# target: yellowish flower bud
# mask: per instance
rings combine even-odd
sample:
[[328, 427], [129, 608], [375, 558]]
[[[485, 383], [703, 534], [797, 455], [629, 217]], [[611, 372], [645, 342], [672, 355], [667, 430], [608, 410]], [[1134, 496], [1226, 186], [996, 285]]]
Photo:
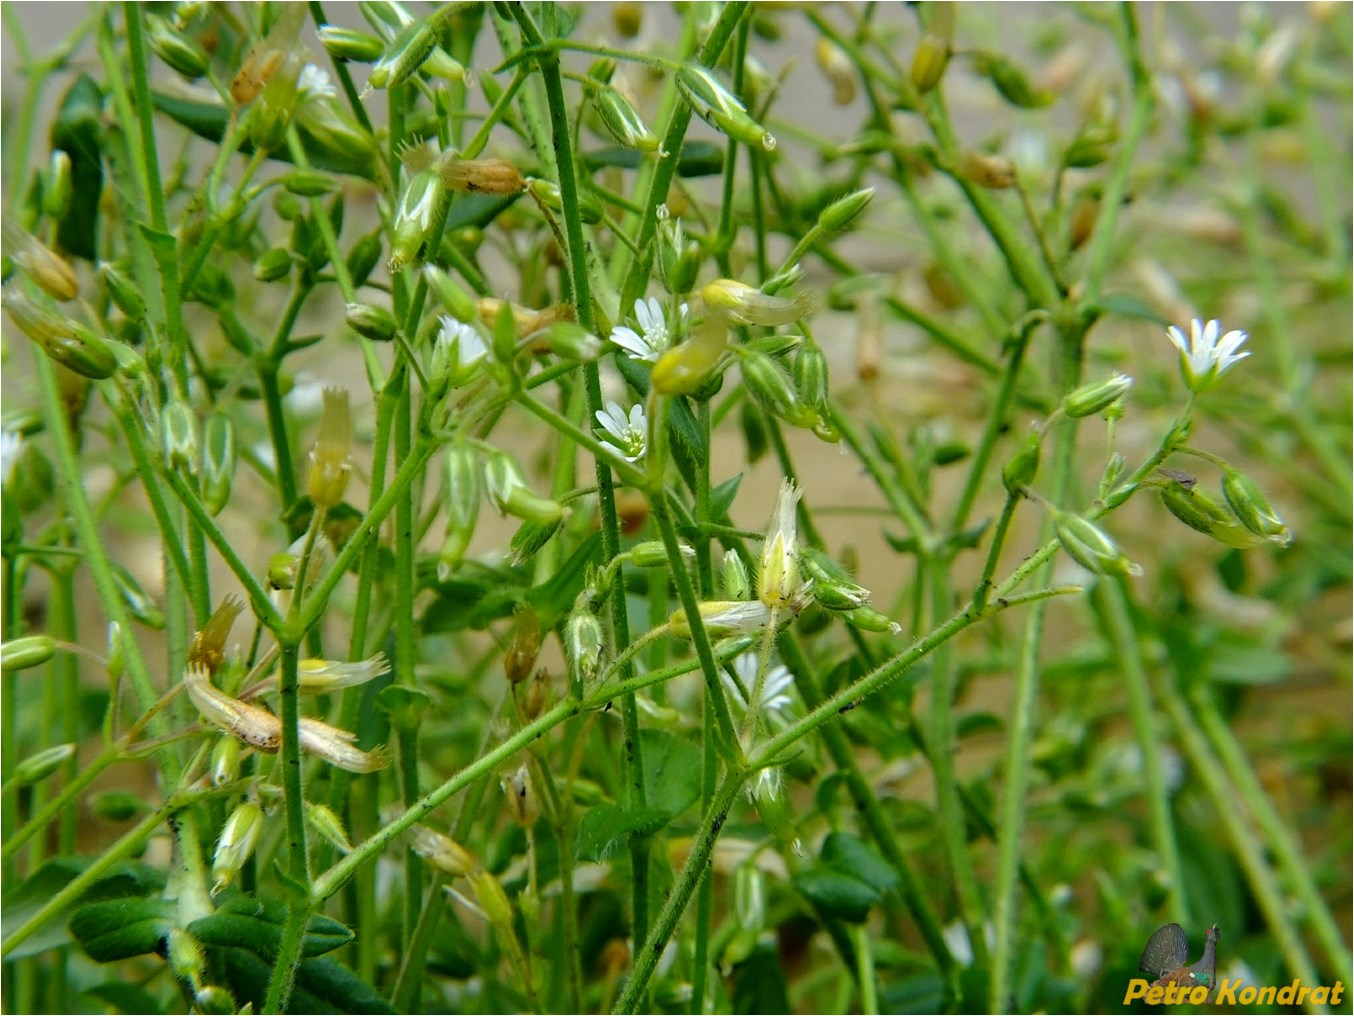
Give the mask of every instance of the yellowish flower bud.
[[441, 871], [453, 876], [468, 875], [478, 867], [478, 863], [471, 853], [454, 840], [423, 825], [415, 824], [408, 829], [405, 835], [411, 849], [419, 856]]
[[350, 469], [349, 456], [352, 434], [348, 395], [347, 390], [326, 388], [323, 393], [323, 409], [318, 437], [312, 453], [308, 481], [308, 492], [316, 507], [331, 508], [340, 502], [346, 489]]
[[802, 291], [791, 298], [768, 295], [757, 288], [731, 279], [717, 279], [702, 288], [701, 296], [707, 308], [725, 310], [738, 323], [773, 327], [792, 323], [805, 317], [816, 305], [816, 298], [809, 291]]
[[264, 815], [259, 805], [251, 801], [245, 801], [236, 808], [227, 819], [216, 845], [212, 869], [213, 884], [212, 895], [218, 894], [232, 883], [256, 847], [264, 825]]
[[835, 104], [842, 106], [850, 104], [855, 98], [858, 90], [856, 70], [846, 52], [828, 37], [820, 36], [815, 46], [815, 57], [820, 68], [824, 73], [832, 87], [833, 100]]
[[1004, 189], [1014, 186], [1017, 180], [1015, 163], [1004, 157], [970, 151], [966, 151], [960, 156], [959, 171], [962, 176], [984, 188], [993, 189]]
[[[707, 601], [698, 604], [698, 612], [704, 627], [710, 636], [719, 637], [756, 632], [764, 628], [770, 619], [770, 611], [762, 601]], [[673, 634], [679, 637], [690, 638], [691, 630], [684, 610], [678, 610], [671, 615], [668, 623]]]
[[323, 839], [341, 853], [346, 854], [351, 852], [352, 847], [343, 824], [333, 810], [323, 804], [305, 801], [305, 816], [307, 821]]
[[298, 662], [298, 688], [303, 691], [320, 694], [364, 684], [389, 672], [390, 668], [384, 653], [379, 653], [366, 660], [352, 662], [317, 659], [303, 659]]
[[501, 779], [501, 786], [508, 800], [510, 810], [517, 823], [525, 829], [533, 828], [540, 814], [540, 806], [527, 765], [523, 764], [514, 773]]

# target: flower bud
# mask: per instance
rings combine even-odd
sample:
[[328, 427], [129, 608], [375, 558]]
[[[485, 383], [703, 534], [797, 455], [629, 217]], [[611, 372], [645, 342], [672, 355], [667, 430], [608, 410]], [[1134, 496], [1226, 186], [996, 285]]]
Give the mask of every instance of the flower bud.
[[918, 92], [924, 94], [935, 88], [939, 83], [944, 73], [953, 48], [954, 22], [953, 5], [947, 0], [941, 2], [928, 4], [929, 20], [915, 52], [910, 71], [911, 82]]
[[576, 602], [565, 626], [565, 645], [571, 667], [576, 681], [585, 686], [594, 682], [600, 672], [602, 655], [604, 650], [604, 634], [600, 623], [591, 608], [585, 591]]
[[1017, 65], [1002, 54], [985, 51], [974, 51], [974, 70], [990, 79], [1001, 96], [1013, 106], [1027, 109], [1045, 107], [1056, 99], [1056, 94], [1046, 90], [1036, 90], [1030, 83], [1023, 72]]
[[[630, 561], [637, 567], [646, 568], [667, 568], [670, 564], [665, 545], [660, 541], [646, 541], [635, 545], [629, 552]], [[679, 541], [678, 550], [685, 563], [694, 560], [696, 550], [688, 545]]]
[[90, 801], [90, 810], [96, 817], [113, 822], [125, 822], [149, 810], [149, 807], [140, 795], [126, 791], [113, 790], [95, 794]]
[[[823, 210], [819, 217], [819, 224], [825, 230], [831, 232], [839, 232], [847, 227], [871, 203], [874, 193], [874, 187], [857, 190], [834, 201]], [[765, 287], [770, 291], [770, 286]]]
[[1084, 385], [1069, 393], [1063, 400], [1062, 409], [1066, 416], [1073, 418], [1082, 418], [1102, 412], [1120, 400], [1132, 385], [1133, 379], [1129, 376], [1117, 372], [1108, 379]]
[[216, 845], [211, 875], [215, 881], [211, 891], [213, 895], [218, 894], [232, 883], [256, 847], [264, 825], [264, 816], [260, 807], [252, 801], [246, 801], [239, 804], [227, 819]]
[[284, 174], [279, 180], [288, 192], [305, 197], [320, 197], [334, 192], [338, 187], [337, 182], [330, 174], [314, 170], [298, 169]]
[[388, 264], [391, 271], [395, 272], [417, 257], [427, 239], [435, 215], [444, 203], [446, 190], [439, 173], [435, 169], [429, 168], [416, 173], [410, 180], [402, 194], [392, 225], [391, 248]]
[[171, 470], [195, 475], [198, 469], [199, 453], [196, 417], [187, 405], [175, 397], [164, 407], [161, 418], [163, 449], [165, 464]]
[[713, 127], [736, 140], [752, 146], [759, 146], [765, 151], [773, 151], [776, 147], [776, 139], [766, 129], [751, 118], [743, 104], [722, 85], [708, 69], [694, 64], [687, 64], [678, 71], [676, 82], [679, 91], [695, 113]]
[[110, 300], [131, 320], [139, 321], [145, 318], [147, 305], [138, 288], [110, 262], [102, 262], [99, 266], [98, 272], [101, 283]]
[[477, 868], [468, 874], [471, 886], [474, 891], [476, 902], [491, 924], [506, 934], [515, 934], [513, 927], [513, 915], [511, 905], [498, 879], [492, 874], [482, 868]]
[[486, 491], [490, 501], [501, 515], [511, 515], [529, 521], [546, 523], [558, 521], [563, 518], [563, 508], [558, 502], [538, 496], [529, 488], [519, 465], [510, 457], [500, 451], [493, 451], [487, 457], [484, 469]]
[[[770, 612], [766, 605], [758, 600], [746, 601], [706, 601], [698, 604], [698, 613], [705, 629], [710, 636], [716, 638], [759, 631], [764, 628], [770, 618]], [[671, 615], [668, 622], [671, 632], [677, 637], [690, 638], [691, 630], [684, 610], [678, 610]]]
[[961, 155], [958, 168], [960, 175], [984, 188], [993, 189], [1005, 189], [1013, 186], [1017, 183], [1016, 166], [1010, 159], [999, 156], [967, 151]]
[[393, 314], [386, 308], [364, 303], [348, 303], [345, 307], [345, 322], [361, 336], [374, 341], [387, 342], [392, 341], [399, 330], [399, 325]]
[[163, 613], [158, 606], [126, 569], [116, 563], [112, 563], [110, 569], [115, 585], [133, 619], [151, 628], [162, 630], [166, 622]]
[[816, 299], [811, 292], [802, 291], [791, 298], [769, 295], [757, 288], [731, 279], [719, 279], [705, 285], [701, 291], [701, 296], [707, 308], [725, 310], [739, 323], [774, 327], [795, 322], [806, 316], [816, 306]]
[[1231, 512], [1203, 489], [1171, 480], [1159, 491], [1163, 505], [1178, 519], [1190, 527], [1211, 537], [1228, 546], [1244, 549], [1261, 543], [1261, 536], [1245, 528]]
[[1104, 575], [1134, 576], [1142, 574], [1142, 569], [1128, 560], [1111, 538], [1093, 523], [1079, 515], [1053, 509], [1055, 534], [1063, 548], [1074, 560], [1093, 573]]
[[385, 48], [381, 39], [366, 32], [327, 24], [317, 28], [317, 35], [322, 45], [336, 60], [369, 63], [380, 59]]
[[64, 763], [75, 755], [77, 746], [72, 742], [55, 746], [41, 751], [18, 762], [14, 770], [13, 779], [18, 786], [29, 786], [44, 779], [58, 770]]
[[213, 786], [221, 786], [235, 780], [239, 773], [239, 764], [243, 749], [242, 743], [234, 737], [220, 737], [213, 747], [208, 771]]
[[559, 321], [551, 325], [540, 334], [540, 338], [551, 352], [562, 358], [582, 362], [590, 362], [596, 360], [602, 349], [602, 340], [582, 326], [573, 321]]
[[332, 809], [320, 803], [305, 801], [305, 818], [312, 828], [328, 843], [341, 853], [348, 854], [353, 850], [342, 822]]
[[445, 270], [438, 266], [430, 263], [425, 263], [422, 272], [430, 290], [457, 321], [468, 323], [478, 319], [478, 309], [473, 299], [461, 286], [454, 282]]
[[4, 231], [6, 243], [13, 249], [13, 260], [38, 286], [55, 299], [64, 302], [75, 299], [79, 294], [78, 280], [72, 267], [68, 262], [34, 237], [23, 233], [7, 224]]
[[308, 492], [316, 507], [330, 508], [340, 502], [346, 489], [350, 469], [349, 456], [352, 434], [347, 390], [326, 388], [323, 393], [323, 409], [318, 437], [311, 454], [311, 463], [308, 478]]
[[751, 579], [741, 557], [734, 550], [727, 550], [724, 556], [721, 572], [721, 586], [724, 596], [731, 601], [748, 600], [752, 595]]
[[741, 369], [744, 382], [748, 390], [765, 411], [795, 426], [811, 428], [818, 422], [818, 413], [801, 401], [786, 372], [769, 356], [745, 348], [741, 350]]
[[162, 17], [151, 13], [145, 16], [147, 40], [152, 50], [170, 67], [188, 79], [195, 80], [206, 74], [209, 66], [209, 59], [205, 50], [194, 40], [178, 31]]
[[820, 418], [828, 415], [829, 384], [827, 358], [820, 346], [810, 341], [805, 341], [796, 352], [793, 367], [794, 384], [798, 398]]
[[541, 634], [539, 618], [535, 612], [529, 605], [522, 603], [515, 610], [516, 626], [513, 639], [504, 655], [504, 675], [510, 685], [519, 684], [530, 676], [541, 648]]
[[[533, 177], [526, 180], [527, 189], [540, 205], [556, 213], [563, 214], [563, 200], [558, 186], [552, 182], [541, 178]], [[594, 194], [579, 191], [577, 195], [579, 215], [584, 223], [591, 224], [599, 223], [603, 216], [603, 207]]]
[[1063, 155], [1063, 165], [1070, 168], [1090, 168], [1104, 163], [1112, 154], [1112, 147], [1118, 138], [1117, 131], [1111, 128], [1092, 125], [1085, 128], [1068, 146]]
[[800, 554], [800, 562], [806, 577], [813, 581], [813, 598], [824, 607], [831, 610], [853, 610], [868, 604], [871, 597], [870, 591], [852, 580], [847, 571], [821, 551], [814, 548], [805, 548]]
[[106, 669], [110, 682], [115, 685], [120, 681], [125, 671], [125, 651], [122, 630], [118, 622], [110, 622], [107, 629], [107, 660]]
[[446, 497], [445, 502], [447, 515], [446, 534], [439, 555], [438, 576], [440, 581], [445, 581], [454, 567], [460, 563], [474, 533], [481, 498], [481, 477], [476, 449], [463, 441], [448, 447], [445, 457]]
[[428, 379], [433, 392], [439, 392], [447, 387], [461, 387], [471, 382], [482, 372], [488, 353], [484, 340], [474, 326], [441, 315], [439, 330], [428, 361]]
[[862, 606], [853, 609], [839, 612], [839, 616], [853, 627], [866, 631], [879, 632], [888, 632], [895, 635], [901, 632], [901, 626], [886, 615], [869, 606]]
[[360, 237], [353, 245], [345, 259], [346, 267], [354, 288], [359, 287], [366, 283], [375, 267], [379, 263], [382, 249], [381, 232], [378, 230]]
[[739, 865], [734, 872], [734, 914], [740, 928], [746, 931], [760, 932], [766, 924], [766, 877], [755, 862], [746, 862]]
[[390, 666], [384, 654], [379, 652], [371, 658], [359, 661], [340, 661], [308, 658], [298, 661], [298, 687], [301, 691], [317, 694], [324, 694], [350, 687], [359, 686], [390, 672]]
[[405, 836], [413, 852], [444, 873], [454, 876], [467, 875], [478, 867], [474, 857], [462, 846], [454, 840], [423, 825], [415, 824], [406, 831]]
[[501, 778], [501, 786], [508, 800], [510, 810], [517, 823], [525, 829], [533, 828], [540, 815], [540, 804], [533, 786], [529, 769], [524, 763], [512, 775]]
[[170, 968], [177, 978], [189, 982], [195, 989], [199, 984], [206, 968], [205, 958], [201, 947], [196, 938], [189, 932], [179, 927], [170, 927], [167, 937], [167, 956]]
[[73, 190], [71, 161], [68, 153], [60, 149], [54, 149], [51, 154], [47, 173], [43, 183], [42, 203], [44, 214], [51, 220], [58, 221], [65, 218], [70, 208]]
[[592, 101], [605, 128], [620, 145], [648, 153], [660, 151], [660, 141], [642, 120], [633, 106], [618, 90], [608, 85], [593, 91]]
[[281, 60], [271, 74], [249, 113], [248, 122], [250, 140], [256, 148], [271, 151], [284, 147], [287, 129], [300, 100], [298, 81], [303, 64], [292, 54]]
[[1040, 467], [1042, 436], [1038, 430], [1032, 430], [1027, 437], [1024, 445], [1003, 468], [1002, 475], [1003, 482], [1008, 492], [1012, 495], [1022, 494], [1024, 488], [1034, 481]]
[[845, 51], [828, 37], [820, 35], [815, 46], [815, 55], [817, 63], [828, 79], [832, 87], [833, 100], [836, 105], [842, 106], [850, 104], [856, 97], [858, 89], [855, 68]]
[[369, 79], [369, 87], [375, 89], [386, 89], [395, 87], [418, 71], [428, 59], [436, 45], [437, 39], [433, 19], [421, 18], [412, 20], [399, 31], [372, 70]]
[[212, 516], [218, 515], [229, 499], [237, 466], [237, 452], [233, 420], [218, 411], [209, 416], [205, 429], [202, 453], [202, 496], [204, 505]]
[[253, 269], [254, 276], [259, 282], [270, 283], [286, 279], [292, 270], [292, 256], [290, 251], [281, 247], [275, 247], [266, 251], [254, 262]]
[[9, 640], [0, 645], [0, 672], [11, 673], [41, 665], [51, 659], [55, 655], [56, 643], [51, 637], [44, 635], [32, 635]]
[[514, 163], [501, 159], [468, 159], [452, 156], [438, 159], [435, 166], [445, 187], [452, 190], [474, 193], [502, 195], [521, 193], [527, 186], [527, 181]]
[[1243, 526], [1252, 533], [1270, 540], [1282, 546], [1287, 546], [1293, 539], [1289, 530], [1253, 479], [1230, 466], [1224, 472], [1222, 491], [1225, 499]]

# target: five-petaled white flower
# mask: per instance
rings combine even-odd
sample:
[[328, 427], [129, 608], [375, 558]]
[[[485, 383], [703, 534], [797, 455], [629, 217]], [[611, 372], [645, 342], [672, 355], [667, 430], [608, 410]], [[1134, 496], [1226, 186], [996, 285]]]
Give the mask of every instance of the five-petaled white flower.
[[[792, 700], [788, 692], [794, 682], [792, 676], [785, 666], [777, 664], [768, 667], [761, 689], [758, 711], [767, 716], [777, 715], [791, 704]], [[721, 672], [721, 678], [731, 699], [746, 710], [746, 698], [751, 695], [755, 687], [759, 660], [757, 654], [749, 652], [736, 657], [731, 664], [738, 678], [737, 682], [726, 672]]]
[[666, 350], [679, 331], [688, 309], [685, 303], [681, 305], [678, 316], [679, 320], [669, 327], [658, 299], [652, 297], [635, 301], [635, 317], [640, 327], [639, 333], [627, 326], [615, 326], [609, 339], [631, 356], [637, 359], [653, 362]]
[[297, 90], [302, 101], [317, 96], [336, 97], [336, 91], [326, 71], [314, 64], [306, 64], [300, 73], [297, 82]]
[[1180, 329], [1174, 326], [1168, 328], [1169, 338], [1181, 353], [1182, 368], [1187, 386], [1196, 393], [1204, 391], [1235, 363], [1249, 355], [1249, 351], [1236, 352], [1248, 337], [1245, 331], [1233, 330], [1220, 337], [1221, 329], [1218, 320], [1209, 320], [1206, 324], [1195, 318], [1190, 324], [1190, 335], [1188, 339]]
[[454, 386], [464, 385], [475, 376], [481, 362], [488, 356], [488, 348], [476, 328], [443, 314], [439, 319], [441, 327], [435, 340], [429, 364], [429, 373], [438, 384], [444, 381]]
[[603, 444], [612, 449], [627, 462], [635, 462], [644, 455], [647, 436], [647, 420], [642, 406], [637, 404], [630, 408], [629, 415], [616, 401], [608, 401], [604, 410], [596, 411], [595, 417], [606, 433], [602, 440]]

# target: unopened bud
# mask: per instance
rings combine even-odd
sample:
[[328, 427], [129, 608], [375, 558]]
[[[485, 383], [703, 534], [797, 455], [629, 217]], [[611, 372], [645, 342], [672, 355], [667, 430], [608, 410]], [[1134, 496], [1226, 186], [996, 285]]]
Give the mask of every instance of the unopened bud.
[[319, 197], [334, 192], [338, 186], [336, 180], [329, 174], [314, 170], [297, 169], [289, 172], [281, 177], [281, 183], [288, 192], [305, 197]]
[[48, 748], [20, 761], [15, 767], [13, 779], [20, 786], [27, 786], [39, 782], [55, 772], [76, 753], [76, 744], [68, 743]]
[[[528, 190], [540, 205], [556, 213], [563, 214], [563, 200], [558, 186], [551, 181], [535, 177], [526, 180]], [[579, 191], [577, 198], [579, 215], [583, 222], [589, 224], [599, 223], [603, 216], [603, 207], [594, 194]]]
[[163, 18], [153, 13], [145, 14], [147, 30], [147, 39], [152, 50], [170, 67], [188, 79], [194, 80], [203, 76], [208, 71], [209, 61], [207, 53], [196, 41], [178, 31]]
[[327, 388], [323, 392], [323, 409], [318, 437], [311, 454], [311, 463], [308, 478], [308, 492], [316, 507], [330, 508], [340, 502], [346, 489], [350, 469], [349, 456], [352, 434], [347, 390]]
[[354, 288], [359, 287], [366, 283], [375, 267], [379, 263], [382, 250], [381, 232], [378, 230], [360, 237], [354, 244], [345, 258], [345, 263]]
[[793, 367], [793, 375], [796, 392], [800, 400], [821, 418], [828, 413], [829, 383], [827, 357], [815, 342], [805, 341], [796, 352]]
[[383, 55], [373, 68], [369, 78], [369, 86], [374, 89], [393, 88], [417, 72], [431, 55], [437, 41], [434, 25], [430, 19], [420, 18], [411, 21], [403, 27], [391, 42]]
[[393, 314], [384, 307], [362, 303], [348, 303], [345, 308], [345, 321], [357, 334], [374, 341], [391, 342], [399, 330], [399, 325]]
[[504, 670], [506, 679], [510, 685], [519, 684], [530, 676], [541, 647], [541, 634], [539, 618], [533, 609], [525, 604], [520, 604], [515, 613], [517, 622], [513, 640], [504, 655]]
[[[819, 223], [827, 231], [838, 232], [846, 228], [870, 203], [874, 195], [874, 187], [869, 187], [852, 192], [834, 201], [825, 208], [819, 217]], [[768, 291], [774, 291], [767, 286]]]
[[38, 286], [55, 299], [63, 302], [75, 299], [79, 294], [78, 280], [72, 267], [67, 261], [35, 238], [6, 227], [6, 241], [14, 246], [13, 259]]
[[146, 312], [146, 303], [138, 288], [110, 262], [102, 262], [99, 267], [99, 279], [110, 300], [130, 319], [136, 321], [144, 319]]
[[446, 507], [447, 515], [446, 534], [439, 554], [438, 579], [445, 580], [455, 566], [459, 564], [473, 536], [481, 498], [481, 475], [478, 465], [478, 455], [474, 447], [467, 443], [459, 442], [450, 446], [445, 454]]
[[858, 89], [855, 68], [847, 54], [842, 48], [826, 36], [820, 36], [815, 47], [815, 56], [818, 64], [831, 84], [834, 103], [842, 106], [850, 104], [856, 97]]
[[305, 818], [312, 828], [328, 843], [341, 853], [348, 854], [353, 850], [342, 822], [332, 809], [323, 804], [305, 801]]
[[732, 601], [747, 600], [752, 596], [751, 579], [741, 557], [734, 550], [728, 550], [725, 554], [721, 571], [721, 586], [724, 596]]
[[1081, 386], [1068, 394], [1063, 400], [1062, 407], [1064, 414], [1072, 418], [1082, 418], [1102, 412], [1120, 400], [1133, 384], [1133, 378], [1121, 373], [1116, 373], [1108, 379]]
[[1133, 576], [1142, 574], [1142, 569], [1127, 558], [1109, 536], [1092, 522], [1079, 515], [1054, 509], [1054, 531], [1063, 549], [1078, 563], [1093, 573], [1107, 575]]
[[595, 361], [602, 349], [602, 340], [582, 326], [573, 321], [558, 321], [540, 333], [540, 337], [552, 353], [563, 358], [583, 362]]
[[760, 868], [753, 862], [739, 864], [734, 873], [734, 913], [739, 927], [746, 931], [760, 932], [765, 925], [766, 919], [766, 879]]
[[1057, 97], [1054, 93], [1044, 90], [1037, 90], [1032, 86], [1023, 72], [1016, 64], [1002, 54], [985, 51], [974, 51], [974, 67], [978, 73], [988, 77], [1001, 95], [1012, 105], [1021, 108], [1038, 108], [1050, 104]]
[[886, 615], [869, 606], [862, 606], [853, 609], [839, 612], [839, 616], [852, 626], [861, 630], [876, 632], [886, 632], [897, 634], [901, 632], [901, 626]]
[[205, 429], [202, 453], [202, 496], [204, 505], [212, 516], [218, 515], [229, 499], [237, 464], [237, 452], [233, 420], [218, 411], [209, 416]]
[[[698, 604], [698, 611], [702, 624], [709, 635], [716, 638], [759, 631], [765, 627], [771, 616], [767, 606], [759, 600], [746, 601], [708, 601]], [[671, 615], [668, 623], [673, 635], [690, 639], [691, 629], [684, 610], [678, 610]]]
[[594, 91], [592, 95], [593, 103], [605, 128], [619, 144], [645, 152], [657, 152], [660, 147], [660, 141], [642, 120], [633, 106], [616, 88], [605, 86]]
[[70, 209], [73, 190], [71, 161], [67, 152], [60, 149], [54, 149], [51, 154], [47, 173], [44, 180], [42, 200], [44, 213], [49, 219], [58, 220], [64, 218]]
[[470, 884], [475, 894], [476, 902], [492, 925], [506, 933], [515, 934], [512, 927], [513, 917], [511, 905], [501, 885], [495, 876], [481, 867], [469, 873]]
[[232, 883], [256, 847], [264, 826], [264, 816], [260, 806], [250, 801], [239, 804], [227, 819], [216, 845], [212, 869], [213, 884], [212, 895], [218, 894]]
[[415, 174], [403, 192], [392, 225], [391, 249], [388, 263], [391, 271], [397, 271], [417, 257], [428, 237], [434, 216], [441, 209], [447, 191], [436, 169], [429, 168]]
[[221, 786], [235, 780], [239, 772], [239, 764], [243, 749], [242, 742], [233, 737], [219, 737], [213, 748], [208, 772], [213, 786]]
[[800, 560], [805, 576], [813, 581], [813, 597], [824, 607], [831, 610], [851, 610], [867, 605], [872, 597], [869, 590], [853, 581], [847, 571], [824, 553], [814, 548], [805, 548], [800, 554]]
[[270, 283], [286, 279], [291, 271], [293, 262], [291, 252], [285, 248], [275, 247], [266, 251], [254, 262], [253, 269], [254, 276], [259, 282]]
[[454, 840], [425, 826], [416, 824], [404, 834], [413, 852], [444, 873], [454, 876], [468, 875], [478, 866], [472, 854]]
[[488, 355], [488, 349], [481, 335], [472, 325], [458, 321], [444, 315], [440, 319], [440, 327], [429, 358], [428, 369], [429, 383], [435, 393], [446, 387], [461, 387], [471, 382], [482, 372]]
[[485, 487], [490, 501], [502, 515], [511, 515], [528, 521], [545, 522], [557, 521], [563, 517], [563, 508], [558, 502], [538, 496], [529, 488], [519, 465], [512, 458], [501, 452], [495, 451], [488, 456], [485, 465]]
[[1227, 468], [1224, 472], [1222, 491], [1225, 499], [1243, 526], [1252, 533], [1270, 540], [1282, 546], [1287, 546], [1292, 538], [1288, 528], [1251, 477], [1233, 468]]
[[817, 424], [818, 416], [817, 412], [802, 402], [786, 372], [769, 356], [744, 348], [740, 361], [743, 378], [748, 390], [756, 400], [768, 413], [795, 426], [810, 428]]
[[177, 977], [188, 982], [196, 988], [206, 970], [205, 958], [200, 944], [192, 934], [180, 927], [171, 927], [167, 936], [167, 952], [170, 968]]
[[565, 645], [576, 680], [585, 686], [591, 684], [600, 673], [602, 656], [604, 648], [604, 635], [601, 625], [588, 602], [585, 591], [578, 599], [566, 623], [565, 632]]
[[155, 602], [126, 569], [113, 562], [110, 569], [115, 584], [129, 612], [136, 621], [154, 629], [162, 629], [165, 624], [164, 614]]
[[197, 473], [199, 457], [196, 417], [189, 407], [177, 398], [173, 398], [163, 409], [161, 419], [164, 458], [166, 466], [174, 472]]
[[474, 300], [462, 287], [452, 280], [446, 271], [437, 265], [425, 263], [422, 269], [423, 275], [428, 284], [429, 288], [454, 319], [463, 323], [468, 323], [478, 319], [478, 309]]
[[1159, 490], [1164, 506], [1176, 517], [1190, 527], [1228, 546], [1244, 549], [1258, 545], [1263, 537], [1250, 531], [1225, 507], [1206, 491], [1197, 486], [1187, 486], [1172, 480]]
[[708, 69], [690, 63], [679, 70], [676, 80], [677, 87], [694, 112], [713, 127], [734, 139], [749, 145], [760, 146], [765, 152], [776, 149], [776, 139], [750, 116], [742, 103], [720, 83]]
[[50, 660], [55, 655], [56, 643], [51, 637], [44, 635], [32, 635], [9, 640], [0, 645], [0, 671], [10, 673], [38, 666]]
[[1020, 494], [1036, 477], [1040, 466], [1041, 456], [1042, 435], [1036, 430], [1029, 434], [1024, 445], [1006, 465], [1002, 472], [1003, 482], [1008, 492], [1013, 495]]
[[[940, 82], [946, 70], [952, 49], [952, 41], [929, 30], [922, 34], [913, 58], [910, 70], [911, 82], [918, 92], [924, 94], [934, 89]], [[933, 9], [947, 6], [947, 1], [933, 5]]]
[[967, 151], [960, 158], [959, 171], [962, 176], [984, 188], [993, 189], [1004, 189], [1014, 186], [1017, 181], [1015, 164], [1009, 159], [1004, 157]]
[[317, 35], [322, 45], [337, 60], [369, 63], [379, 59], [386, 48], [380, 38], [365, 32], [333, 25], [323, 25], [318, 28]]

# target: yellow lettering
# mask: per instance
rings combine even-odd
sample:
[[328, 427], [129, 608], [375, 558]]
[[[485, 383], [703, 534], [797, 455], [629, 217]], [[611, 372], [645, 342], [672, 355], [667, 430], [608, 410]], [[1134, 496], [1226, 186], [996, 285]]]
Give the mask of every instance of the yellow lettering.
[[1339, 1005], [1344, 989], [1343, 982], [1337, 981], [1331, 990], [1329, 1004], [1333, 1006]]
[[1144, 1000], [1148, 1005], [1160, 1005], [1165, 995], [1166, 991], [1162, 986], [1154, 985], [1147, 990]]
[[1295, 997], [1300, 981], [1295, 979], [1294, 981], [1278, 990], [1276, 1000], [1279, 1005], [1291, 1005], [1295, 1003]]
[[1300, 1006], [1304, 1005], [1312, 990], [1309, 986], [1305, 985], [1299, 988], [1295, 1002], [1296, 1005]]
[[1122, 1004], [1126, 1005], [1135, 1000], [1144, 997], [1148, 989], [1149, 983], [1145, 978], [1133, 978], [1129, 981]]
[[1327, 986], [1317, 986], [1311, 990], [1311, 1001], [1313, 1005], [1324, 1005], [1328, 1002], [1331, 989]]
[[1208, 999], [1209, 991], [1208, 987], [1204, 985], [1197, 985], [1188, 991], [1188, 1003], [1194, 1005], [1201, 1005]]
[[1246, 986], [1239, 992], [1239, 1000], [1242, 1005], [1250, 1006], [1255, 1002], [1259, 993], [1255, 986]]
[[1240, 984], [1240, 979], [1224, 979], [1219, 981], [1214, 1003], [1220, 1006], [1229, 1005], [1236, 1006], [1236, 995], [1237, 989]]
[[1256, 999], [1259, 1003], [1271, 1005], [1275, 1004], [1278, 992], [1278, 988], [1272, 984], [1259, 989], [1256, 994]]

